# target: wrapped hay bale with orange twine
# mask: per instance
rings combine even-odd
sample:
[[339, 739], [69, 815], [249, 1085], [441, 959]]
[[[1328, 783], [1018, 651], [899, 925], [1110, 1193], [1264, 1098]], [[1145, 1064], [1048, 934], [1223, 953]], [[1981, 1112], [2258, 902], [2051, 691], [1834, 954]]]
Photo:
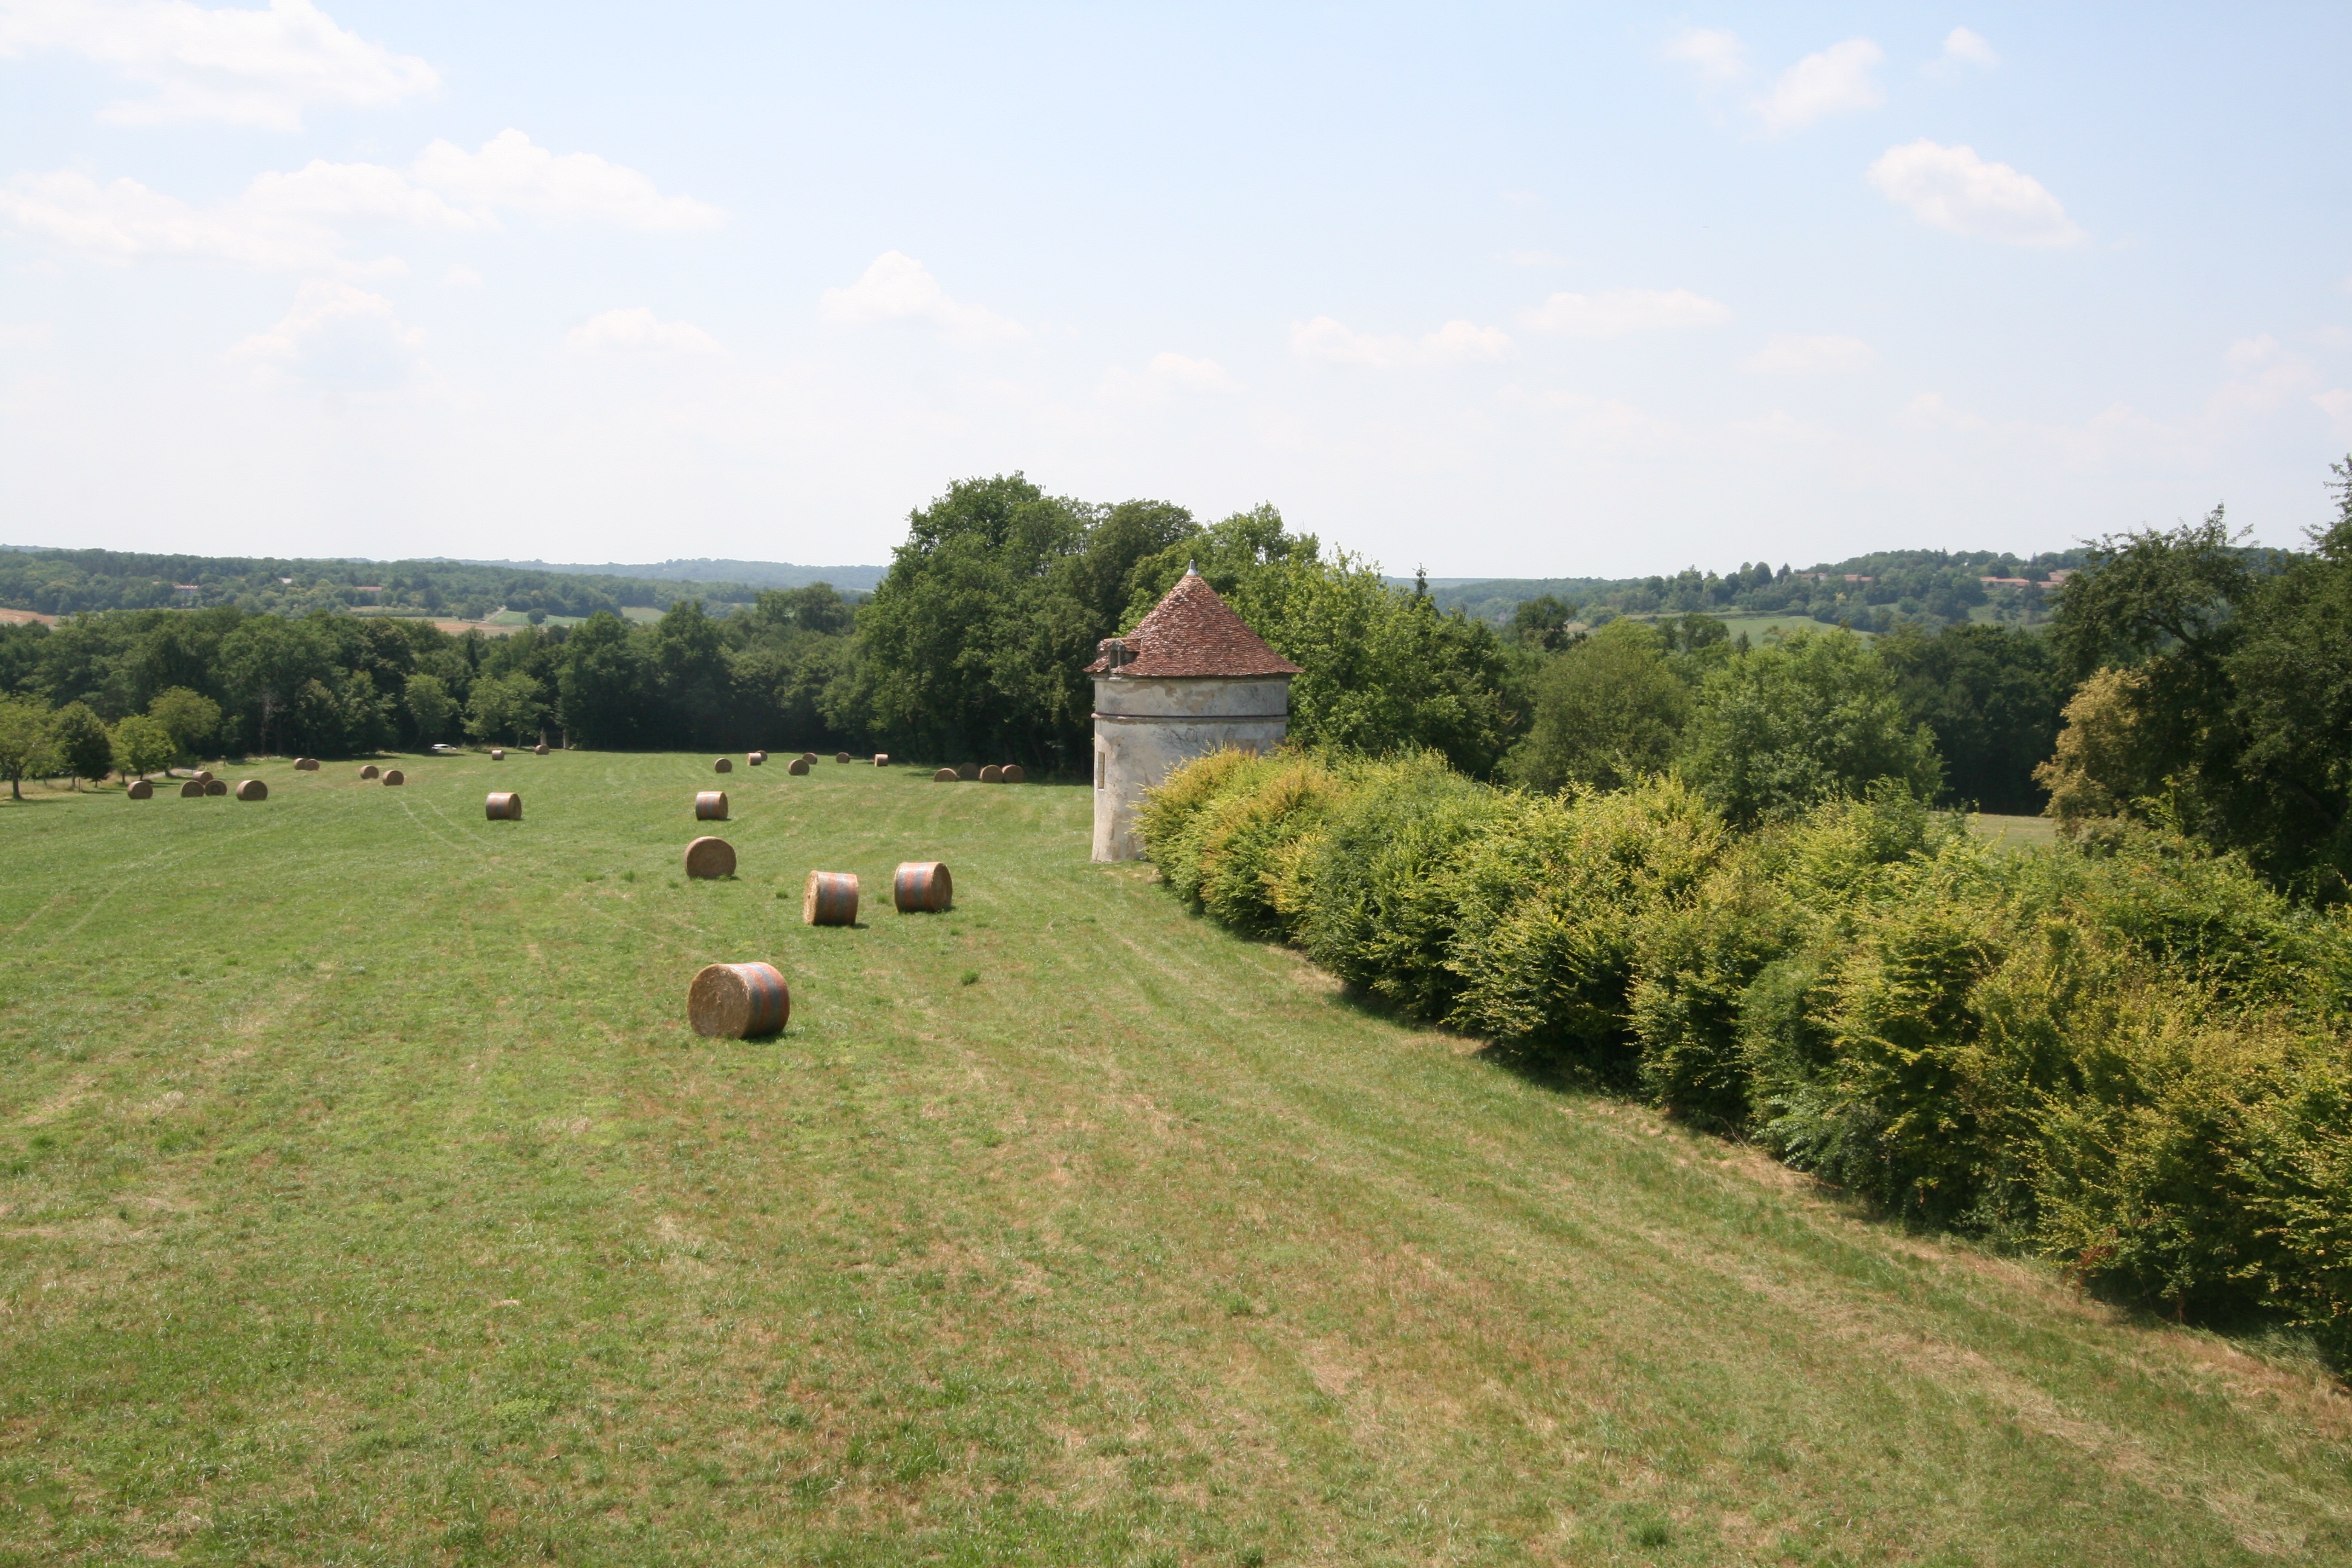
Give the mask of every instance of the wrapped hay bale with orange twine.
[[258, 779], [247, 779], [238, 783], [235, 790], [235, 797], [240, 801], [256, 802], [267, 800], [268, 793], [267, 784]]
[[859, 897], [859, 879], [855, 874], [812, 870], [804, 888], [803, 909], [804, 923], [814, 926], [855, 926]]
[[755, 962], [740, 963], [714, 963], [700, 970], [690, 984], [688, 1003], [690, 1025], [699, 1036], [717, 1038], [744, 1038], [774, 1034], [785, 1027], [790, 1016], [790, 992], [780, 971], [770, 963]]
[[492, 792], [486, 796], [486, 814], [488, 820], [521, 821], [522, 817], [522, 803], [519, 794], [510, 792]]
[[694, 814], [697, 820], [725, 821], [729, 816], [729, 798], [723, 791], [698, 792], [695, 800]]
[[385, 770], [380, 780], [384, 786], [400, 786], [404, 784], [404, 773], [399, 769]]
[[719, 837], [707, 836], [695, 838], [687, 847], [684, 858], [685, 872], [689, 879], [716, 879], [734, 876], [737, 865], [736, 854], [731, 845]]
[[363, 764], [358, 774], [362, 781], [377, 779], [380, 775], [380, 769], [375, 763]]
[[764, 751], [753, 751], [748, 753], [747, 760], [751, 766], [761, 766], [767, 761], [768, 755]]
[[958, 781], [955, 769], [943, 767], [936, 771], [932, 776], [933, 782], [951, 784]]
[[184, 783], [179, 793], [183, 798], [202, 798], [205, 792], [205, 785], [200, 781], [191, 779]]
[[1003, 764], [1001, 773], [1001, 782], [1011, 784], [1019, 784], [1025, 781], [1025, 773], [1020, 764], [1014, 763]]
[[994, 763], [981, 767], [977, 782], [991, 783], [1002, 782], [1002, 768]]
[[788, 766], [788, 773], [796, 776], [806, 775], [810, 771], [810, 760], [806, 758], [796, 758]]
[[293, 764], [295, 770], [307, 772], [319, 771], [320, 763], [317, 759], [306, 756], [296, 759]]
[[226, 782], [215, 778], [206, 781], [203, 786], [205, 793], [207, 796], [226, 795], [228, 792], [228, 787]]
[[952, 887], [949, 868], [941, 862], [907, 862], [897, 867], [893, 885], [894, 905], [899, 912], [940, 912], [948, 910], [952, 900]]
[[731, 773], [732, 767], [731, 760], [726, 757], [721, 757], [715, 760], [713, 765], [713, 772], [720, 773]]
[[126, 799], [143, 800], [152, 798], [153, 792], [152, 784], [143, 778], [132, 782], [126, 789]]

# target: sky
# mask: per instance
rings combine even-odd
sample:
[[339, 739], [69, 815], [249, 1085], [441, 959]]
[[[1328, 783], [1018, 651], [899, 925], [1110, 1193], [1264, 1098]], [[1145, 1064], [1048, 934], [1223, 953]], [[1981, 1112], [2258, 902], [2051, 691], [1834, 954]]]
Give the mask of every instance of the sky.
[[2336, 5], [1137, 6], [680, 5], [0, 0], [0, 542], [211, 553], [627, 561], [709, 556], [836, 564], [884, 562], [914, 510], [960, 478], [1019, 470], [1055, 494], [1177, 500], [1206, 521], [1257, 504], [1391, 571], [1456, 577], [1622, 575], [1907, 548], [2039, 551], [2227, 508], [2257, 542], [2294, 546], [2329, 514], [2328, 465], [2352, 449], [2352, 9]]

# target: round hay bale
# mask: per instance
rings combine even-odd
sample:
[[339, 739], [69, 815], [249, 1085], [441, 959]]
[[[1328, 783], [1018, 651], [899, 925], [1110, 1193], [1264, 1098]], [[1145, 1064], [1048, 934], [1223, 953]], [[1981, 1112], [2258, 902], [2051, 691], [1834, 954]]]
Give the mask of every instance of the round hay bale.
[[206, 796], [215, 796], [226, 795], [228, 792], [228, 787], [226, 782], [216, 778], [206, 781], [202, 787]]
[[375, 763], [363, 764], [359, 773], [359, 777], [362, 780], [373, 780], [380, 777], [380, 769]]
[[1002, 781], [1002, 768], [994, 763], [981, 767], [978, 776], [978, 782], [990, 783], [997, 783]]
[[901, 862], [894, 875], [893, 892], [895, 907], [900, 912], [941, 912], [951, 904], [952, 889], [949, 868], [941, 862]]
[[713, 772], [719, 773], [728, 773], [732, 772], [731, 760], [723, 756], [715, 760], [713, 766]]
[[204, 782], [191, 779], [183, 784], [179, 793], [183, 798], [200, 798], [205, 795], [206, 787]]
[[258, 779], [248, 779], [237, 783], [235, 791], [235, 797], [241, 801], [255, 802], [267, 800], [268, 793], [267, 784]]
[[835, 760], [837, 763], [845, 764], [852, 761], [851, 754], [844, 751], [836, 753]]
[[192, 775], [194, 781], [202, 784], [209, 784], [215, 779], [212, 773], [201, 769]]
[[320, 763], [316, 758], [301, 757], [296, 760], [293, 765], [296, 771], [311, 772], [320, 770]]
[[505, 758], [505, 752], [503, 749], [494, 748], [489, 752], [489, 759], [494, 762], [502, 762]]
[[788, 767], [788, 773], [796, 776], [806, 775], [810, 771], [810, 761], [805, 758], [793, 759]]
[[729, 800], [725, 792], [698, 792], [695, 801], [694, 814], [697, 820], [710, 821], [726, 821], [729, 816]]
[[732, 876], [736, 871], [737, 858], [732, 846], [721, 838], [707, 836], [695, 838], [687, 847], [684, 859], [686, 875], [690, 879], [715, 879]]
[[486, 796], [486, 814], [488, 820], [521, 821], [522, 817], [522, 803], [519, 794], [510, 792], [492, 792]]
[[131, 783], [126, 789], [126, 798], [137, 800], [145, 800], [152, 797], [153, 790], [152, 784], [145, 779], [138, 779]]
[[932, 776], [933, 782], [951, 784], [958, 781], [955, 769], [943, 767], [934, 772]]
[[390, 769], [382, 773], [382, 784], [387, 786], [400, 786], [404, 784], [404, 774], [400, 769]]
[[551, 748], [546, 742], [541, 742], [534, 748], [534, 754], [541, 756], [549, 755]]
[[803, 918], [806, 924], [823, 926], [855, 926], [859, 897], [859, 879], [855, 874], [812, 870], [804, 888]]
[[768, 759], [768, 754], [763, 751], [753, 751], [748, 753], [747, 760], [751, 766], [761, 766]]
[[1025, 773], [1020, 764], [1014, 763], [1003, 764], [1001, 774], [1001, 782], [1011, 784], [1019, 784], [1025, 781]]
[[698, 1035], [717, 1038], [744, 1038], [774, 1034], [783, 1029], [790, 1016], [790, 994], [782, 973], [771, 963], [754, 963], [709, 964], [697, 973], [690, 984], [688, 1001], [689, 1022]]
[[956, 771], [959, 780], [965, 782], [975, 782], [980, 776], [979, 765], [968, 763], [957, 766]]
[[873, 758], [873, 764], [877, 767], [887, 767], [890, 763], [890, 756], [887, 753], [876, 753]]
[[818, 754], [812, 752], [803, 752], [801, 755], [803, 760], [814, 764], [819, 760]]

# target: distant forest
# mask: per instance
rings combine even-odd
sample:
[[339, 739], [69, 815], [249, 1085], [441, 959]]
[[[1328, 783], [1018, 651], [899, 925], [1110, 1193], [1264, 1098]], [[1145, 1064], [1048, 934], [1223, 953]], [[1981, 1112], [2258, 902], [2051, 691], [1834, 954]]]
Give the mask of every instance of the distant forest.
[[501, 609], [574, 619], [635, 607], [660, 609], [688, 599], [702, 600], [716, 611], [756, 602], [761, 588], [744, 582], [646, 579], [583, 571], [435, 560], [394, 562], [230, 557], [0, 546], [0, 606], [60, 616], [108, 610], [233, 606], [250, 614], [294, 616], [377, 607], [478, 621]]
[[2046, 621], [2063, 573], [2081, 570], [2090, 560], [2083, 551], [2046, 552], [2028, 558], [1997, 552], [1884, 551], [1801, 569], [1757, 561], [1721, 574], [1691, 567], [1675, 574], [1632, 578], [1502, 579], [1431, 583], [1429, 592], [1440, 605], [1498, 626], [1511, 622], [1520, 605], [1549, 595], [1568, 610], [1569, 618], [1597, 626], [1619, 616], [1709, 614], [1727, 616], [1766, 615], [1799, 616], [1866, 631], [1884, 631], [1903, 621], [1929, 628], [1975, 619], [2027, 626]]

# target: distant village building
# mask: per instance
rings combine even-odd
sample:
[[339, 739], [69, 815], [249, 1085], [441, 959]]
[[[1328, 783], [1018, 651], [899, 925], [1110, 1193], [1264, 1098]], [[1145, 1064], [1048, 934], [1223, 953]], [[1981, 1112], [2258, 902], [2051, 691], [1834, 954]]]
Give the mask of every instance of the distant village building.
[[1095, 678], [1094, 861], [1137, 859], [1142, 851], [1134, 823], [1146, 792], [1162, 783], [1178, 763], [1229, 745], [1260, 753], [1276, 749], [1286, 737], [1289, 684], [1300, 668], [1281, 658], [1250, 629], [1196, 572], [1190, 572], [1126, 637], [1103, 639], [1100, 658], [1087, 668]]

